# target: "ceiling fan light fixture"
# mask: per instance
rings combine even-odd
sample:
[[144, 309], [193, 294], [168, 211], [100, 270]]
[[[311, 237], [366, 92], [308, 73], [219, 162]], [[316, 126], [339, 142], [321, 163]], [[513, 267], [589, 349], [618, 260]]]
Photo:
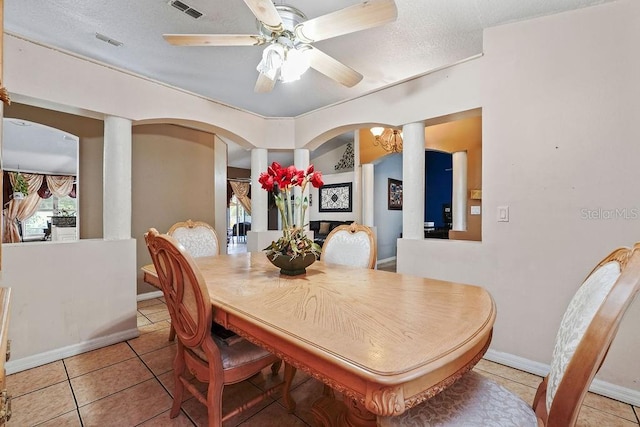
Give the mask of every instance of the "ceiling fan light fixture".
[[281, 67], [281, 79], [284, 83], [298, 80], [310, 67], [310, 60], [308, 54], [308, 49], [302, 49], [292, 48], [287, 50], [286, 55], [286, 59]]
[[264, 49], [261, 60], [257, 67], [257, 71], [266, 76], [272, 80], [276, 80], [278, 72], [281, 68], [285, 59], [285, 50], [283, 46], [277, 43], [274, 43], [269, 45]]

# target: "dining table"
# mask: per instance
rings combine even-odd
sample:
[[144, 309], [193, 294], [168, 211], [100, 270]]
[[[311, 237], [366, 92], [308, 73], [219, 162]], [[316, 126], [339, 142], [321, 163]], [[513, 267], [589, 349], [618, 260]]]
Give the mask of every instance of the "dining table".
[[[264, 253], [250, 252], [197, 258], [193, 258], [205, 282], [214, 311], [214, 321], [273, 353], [289, 364], [326, 384], [339, 393], [341, 400], [327, 394], [320, 395], [311, 410], [321, 426], [341, 425], [360, 426], [375, 425], [377, 416], [395, 416], [427, 400], [447, 388], [473, 367], [482, 357], [490, 344], [497, 308], [490, 293], [483, 287], [378, 270], [328, 264], [318, 260], [308, 268], [305, 274], [291, 277], [279, 274], [279, 269], [271, 264]], [[160, 287], [154, 266], [150, 264], [142, 268], [145, 282]]]

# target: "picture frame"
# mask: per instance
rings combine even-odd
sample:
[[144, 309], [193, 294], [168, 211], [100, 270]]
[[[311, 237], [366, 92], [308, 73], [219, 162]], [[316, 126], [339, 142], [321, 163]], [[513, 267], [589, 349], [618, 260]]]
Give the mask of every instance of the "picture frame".
[[402, 181], [396, 179], [388, 178], [388, 210], [402, 210], [403, 206], [403, 196]]
[[331, 184], [326, 184], [319, 188], [319, 212], [352, 212], [352, 182], [347, 183]]

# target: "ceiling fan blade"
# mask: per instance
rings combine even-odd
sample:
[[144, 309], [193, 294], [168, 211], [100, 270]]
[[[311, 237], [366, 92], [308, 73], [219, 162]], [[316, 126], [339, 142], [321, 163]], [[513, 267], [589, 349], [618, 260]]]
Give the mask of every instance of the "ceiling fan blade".
[[205, 34], [164, 34], [163, 37], [170, 44], [178, 46], [251, 46], [264, 44], [265, 40], [262, 36], [256, 35], [232, 34], [213, 34], [209, 35]]
[[334, 37], [379, 26], [393, 21], [397, 19], [397, 8], [394, 0], [369, 0], [362, 3], [355, 5], [309, 20], [298, 25], [295, 29], [295, 34], [306, 43], [322, 40]]
[[259, 73], [254, 90], [257, 93], [267, 93], [272, 91], [275, 85], [275, 80], [272, 80], [263, 73]]
[[268, 29], [275, 31], [282, 31], [282, 19], [275, 6], [271, 0], [244, 0], [246, 4], [259, 21], [263, 23]]
[[363, 77], [360, 73], [345, 65], [337, 60], [314, 47], [311, 47], [308, 53], [310, 62], [310, 66], [325, 75], [347, 87], [352, 87], [361, 81]]

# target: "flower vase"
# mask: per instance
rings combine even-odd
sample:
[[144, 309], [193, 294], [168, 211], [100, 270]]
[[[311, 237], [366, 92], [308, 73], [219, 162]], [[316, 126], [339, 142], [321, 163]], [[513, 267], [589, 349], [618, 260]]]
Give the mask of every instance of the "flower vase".
[[315, 262], [316, 258], [315, 254], [309, 253], [292, 258], [290, 256], [277, 253], [278, 252], [274, 252], [267, 255], [268, 260], [275, 266], [279, 268], [282, 275], [293, 276], [301, 275], [306, 273], [306, 268]]

